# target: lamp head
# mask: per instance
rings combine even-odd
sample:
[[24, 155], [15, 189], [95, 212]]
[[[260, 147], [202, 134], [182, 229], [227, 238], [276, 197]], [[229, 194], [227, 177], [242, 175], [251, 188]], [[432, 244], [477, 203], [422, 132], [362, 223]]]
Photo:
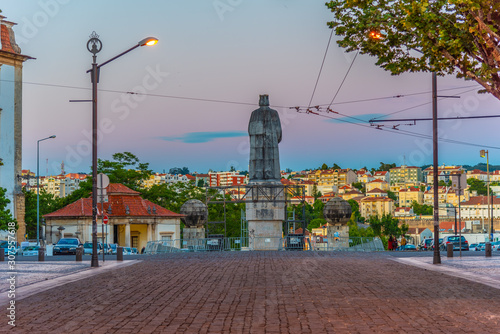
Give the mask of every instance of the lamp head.
[[373, 31], [370, 31], [369, 36], [370, 39], [377, 40], [383, 39], [384, 36], [383, 35], [380, 31], [375, 30], [371, 30]]
[[158, 43], [158, 39], [154, 37], [149, 37], [145, 38], [138, 43], [139, 46], [152, 46]]
[[56, 138], [56, 135], [53, 135], [48, 138]]

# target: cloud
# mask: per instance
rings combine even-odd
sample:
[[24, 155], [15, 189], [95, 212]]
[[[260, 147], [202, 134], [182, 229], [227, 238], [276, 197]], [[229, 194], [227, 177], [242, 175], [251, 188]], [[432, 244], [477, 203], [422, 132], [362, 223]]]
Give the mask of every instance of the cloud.
[[160, 137], [159, 138], [166, 141], [178, 141], [186, 143], [204, 143], [213, 141], [220, 138], [228, 138], [241, 137], [248, 136], [248, 133], [243, 131], [232, 131], [228, 132], [194, 132], [186, 133], [182, 135], [178, 136]]
[[327, 120], [327, 122], [336, 123], [346, 123], [346, 122], [359, 124], [362, 123], [368, 123], [370, 119], [378, 118], [382, 118], [388, 116], [384, 114], [371, 113], [373, 114], [368, 114], [356, 115], [348, 117], [341, 117]]

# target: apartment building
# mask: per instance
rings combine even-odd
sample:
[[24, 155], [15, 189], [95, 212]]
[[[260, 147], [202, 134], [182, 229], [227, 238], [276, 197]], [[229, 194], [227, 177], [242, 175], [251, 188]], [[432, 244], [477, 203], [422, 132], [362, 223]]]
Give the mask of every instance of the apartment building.
[[419, 183], [423, 181], [423, 176], [421, 167], [401, 165], [403, 166], [392, 168], [390, 170], [390, 184], [399, 183], [406, 183], [413, 182]]

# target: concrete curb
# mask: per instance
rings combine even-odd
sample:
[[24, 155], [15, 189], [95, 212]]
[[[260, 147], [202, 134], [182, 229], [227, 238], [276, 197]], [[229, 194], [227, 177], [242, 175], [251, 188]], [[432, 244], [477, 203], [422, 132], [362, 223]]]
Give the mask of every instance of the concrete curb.
[[[18, 301], [31, 296], [35, 294], [55, 288], [73, 282], [106, 272], [107, 271], [133, 265], [142, 262], [142, 260], [128, 260], [130, 261], [117, 262], [104, 265], [97, 268], [90, 268], [83, 270], [44, 281], [34, 283], [24, 286], [16, 288], [15, 295], [15, 300]], [[5, 292], [0, 295], [0, 305], [8, 304], [11, 298], [8, 298], [7, 292]]]

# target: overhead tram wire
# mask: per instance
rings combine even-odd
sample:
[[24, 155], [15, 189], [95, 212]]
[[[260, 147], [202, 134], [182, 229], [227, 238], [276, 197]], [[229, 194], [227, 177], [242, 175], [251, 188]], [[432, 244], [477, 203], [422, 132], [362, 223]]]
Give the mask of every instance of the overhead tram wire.
[[[428, 139], [432, 139], [432, 136], [405, 130], [401, 130], [385, 129], [381, 126], [382, 127], [374, 127], [366, 124], [362, 124], [343, 119], [339, 118], [331, 117], [330, 116], [316, 113], [314, 113], [315, 115], [326, 118], [336, 120], [342, 122], [375, 130], [387, 131], [388, 132], [403, 135], [417, 138]], [[483, 147], [492, 149], [496, 149], [500, 150], [500, 147], [484, 145], [477, 144], [466, 142], [450, 139], [443, 138], [439, 138], [439, 141], [454, 144], [470, 146], [477, 147]], [[349, 116], [338, 113], [338, 114], [346, 117], [350, 117]]]
[[[254, 103], [233, 101], [222, 100], [212, 99], [208, 99], [189, 97], [167, 95], [157, 94], [148, 94], [126, 91], [113, 90], [99, 89], [99, 91], [112, 93], [125, 94], [148, 96], [154, 97], [187, 100], [198, 101], [202, 102], [223, 103], [231, 104], [250, 105], [254, 106]], [[424, 94], [428, 94], [430, 92], [420, 92], [408, 94], [383, 97], [375, 98], [355, 100], [333, 103], [337, 105], [340, 104], [349, 104], [367, 102], [385, 99], [391, 99]], [[23, 81], [23, 84], [30, 85], [42, 86], [58, 88], [70, 89], [87, 90], [91, 90], [91, 88], [66, 85], [61, 85], [55, 84], [31, 82]], [[296, 107], [280, 106], [274, 106], [278, 108], [291, 109], [296, 109]], [[463, 87], [459, 87], [446, 89], [441, 91], [467, 88], [471, 86]], [[0, 82], [15, 82], [12, 80], [0, 79]], [[318, 106], [325, 106], [329, 104], [321, 104]]]
[[317, 87], [322, 71], [326, 58], [329, 48], [331, 41], [333, 35], [334, 29], [331, 29], [331, 32], [327, 45], [322, 62], [316, 81], [311, 97], [308, 108], [310, 108], [316, 91]]
[[358, 50], [355, 55], [344, 77], [336, 92], [329, 105], [328, 106], [327, 110], [330, 110], [331, 106], [336, 98], [342, 87], [346, 79], [349, 74], [352, 67], [359, 53], [359, 50]]

